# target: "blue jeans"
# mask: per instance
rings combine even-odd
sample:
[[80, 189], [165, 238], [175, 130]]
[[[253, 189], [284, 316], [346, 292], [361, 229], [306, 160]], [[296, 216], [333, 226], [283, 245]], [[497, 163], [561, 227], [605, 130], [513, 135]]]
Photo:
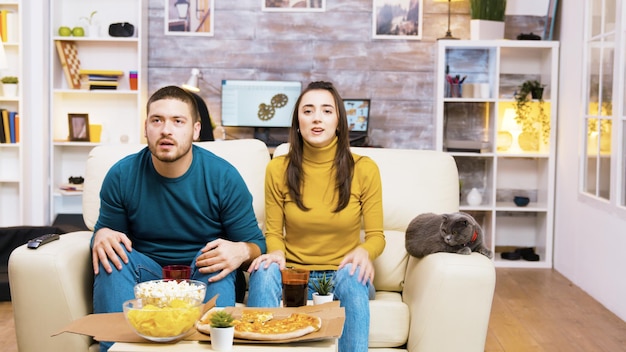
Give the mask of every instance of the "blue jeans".
[[[123, 303], [134, 298], [134, 286], [139, 283], [151, 280], [162, 279], [162, 267], [152, 259], [136, 250], [127, 253], [129, 262], [123, 266], [121, 270], [114, 269], [109, 275], [100, 264], [99, 274], [94, 277], [93, 307], [95, 313], [121, 312]], [[216, 305], [222, 307], [235, 305], [235, 272], [230, 273], [226, 278], [209, 284], [207, 279], [219, 273], [202, 274], [197, 269], [194, 258], [191, 264], [191, 279], [208, 283], [204, 303], [219, 293]], [[112, 346], [112, 342], [100, 341], [100, 352], [106, 352]], [[195, 257], [201, 255], [200, 250]]]
[[[371, 282], [365, 285], [357, 281], [359, 271], [358, 267], [354, 275], [350, 276], [351, 264], [337, 271], [310, 271], [308, 296], [310, 300], [314, 291], [312, 284], [326, 272], [327, 277], [331, 274], [334, 287], [334, 297], [340, 301], [340, 306], [345, 307], [346, 317], [342, 335], [339, 339], [339, 352], [367, 352], [370, 320], [369, 299], [374, 297], [375, 291]], [[247, 306], [252, 307], [279, 307], [282, 295], [282, 288], [281, 275], [278, 264], [273, 263], [266, 269], [262, 266], [250, 275], [250, 286]]]

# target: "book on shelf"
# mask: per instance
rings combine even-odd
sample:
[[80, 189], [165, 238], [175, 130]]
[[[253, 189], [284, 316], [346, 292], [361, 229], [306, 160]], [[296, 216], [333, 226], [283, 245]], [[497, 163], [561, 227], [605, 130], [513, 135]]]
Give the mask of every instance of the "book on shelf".
[[19, 143], [19, 115], [17, 112], [9, 111], [5, 109], [0, 109], [0, 143]]
[[4, 130], [4, 120], [0, 113], [0, 144], [2, 144], [6, 143], [6, 140]]
[[118, 80], [118, 76], [98, 75], [83, 75], [83, 78], [85, 78], [90, 81], [116, 81]]
[[10, 143], [11, 139], [10, 132], [10, 126], [8, 110], [3, 109], [0, 112], [1, 117], [2, 115], [4, 134], [3, 132], [5, 141], [4, 143]]
[[9, 117], [9, 121], [10, 139], [10, 143], [15, 143], [17, 142], [16, 133], [16, 112], [12, 111], [8, 111]]
[[106, 85], [91, 84], [90, 86], [89, 84], [89, 90], [116, 90], [118, 86]]
[[82, 86], [84, 89], [95, 90], [113, 90], [117, 89], [118, 85], [118, 81], [119, 77], [123, 75], [123, 71], [113, 70], [98, 70], [81, 69], [79, 72], [81, 79]]
[[78, 73], [81, 75], [93, 75], [108, 76], [112, 76], [116, 77], [123, 76], [124, 72], [125, 71], [115, 70], [104, 70], [84, 69], [79, 69]]

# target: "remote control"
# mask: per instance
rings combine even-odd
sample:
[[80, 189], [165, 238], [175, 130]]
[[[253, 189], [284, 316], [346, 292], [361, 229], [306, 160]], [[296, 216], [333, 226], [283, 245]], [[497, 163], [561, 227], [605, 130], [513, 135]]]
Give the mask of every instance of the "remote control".
[[31, 249], [36, 249], [41, 246], [52, 241], [60, 239], [59, 238], [59, 234], [46, 234], [33, 239], [32, 239], [28, 241], [27, 247]]

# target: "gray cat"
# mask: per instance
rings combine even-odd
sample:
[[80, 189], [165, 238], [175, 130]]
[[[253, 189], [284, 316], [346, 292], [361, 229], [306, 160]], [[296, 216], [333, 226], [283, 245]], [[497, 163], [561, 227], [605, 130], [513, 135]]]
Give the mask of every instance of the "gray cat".
[[464, 254], [468, 255], [472, 252], [477, 252], [483, 254], [489, 258], [493, 258], [493, 253], [483, 245], [483, 232], [480, 226], [472, 216], [463, 212], [454, 212], [456, 213], [443, 214], [425, 213], [419, 215], [412, 220], [407, 228], [405, 238], [405, 246], [408, 253], [415, 257], [420, 258], [432, 253], [441, 252]]

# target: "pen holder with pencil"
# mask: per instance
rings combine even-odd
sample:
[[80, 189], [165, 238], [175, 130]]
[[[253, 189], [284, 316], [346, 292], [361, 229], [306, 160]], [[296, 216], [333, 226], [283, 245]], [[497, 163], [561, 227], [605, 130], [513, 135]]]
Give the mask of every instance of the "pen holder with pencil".
[[462, 83], [452, 83], [446, 82], [445, 89], [445, 97], [452, 98], [458, 98], [462, 97]]

